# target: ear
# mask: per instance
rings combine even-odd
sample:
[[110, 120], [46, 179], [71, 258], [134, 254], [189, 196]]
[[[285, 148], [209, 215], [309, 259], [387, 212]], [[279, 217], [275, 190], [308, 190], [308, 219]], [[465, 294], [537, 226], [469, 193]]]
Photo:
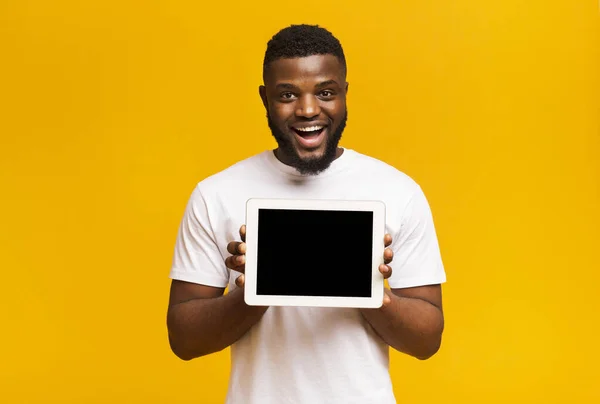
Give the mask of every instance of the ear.
[[268, 112], [267, 96], [266, 93], [266, 88], [264, 85], [260, 85], [259, 88], [259, 94], [261, 98], [263, 105]]
[[349, 87], [349, 83], [347, 82], [346, 81], [345, 88], [345, 92], [347, 95]]

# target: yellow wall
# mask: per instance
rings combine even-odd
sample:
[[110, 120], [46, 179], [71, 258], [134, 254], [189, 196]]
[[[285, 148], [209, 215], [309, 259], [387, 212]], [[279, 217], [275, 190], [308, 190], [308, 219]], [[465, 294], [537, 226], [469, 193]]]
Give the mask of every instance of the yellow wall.
[[224, 397], [229, 366], [228, 351], [189, 363], [180, 362], [169, 352], [165, 329], [169, 266], [177, 227], [190, 192], [197, 181], [241, 159], [274, 146], [257, 92], [265, 43], [276, 30], [291, 23], [321, 23], [342, 39], [349, 62], [349, 124], [342, 144], [392, 163], [422, 183], [434, 211], [449, 281], [444, 290], [447, 325], [443, 347], [435, 358], [422, 363], [394, 353], [391, 371], [401, 403], [600, 403], [598, 386], [600, 286], [600, 159], [597, 1], [563, 0], [332, 2], [225, 1], [202, 7], [200, 1], [45, 1], [3, 0], [0, 5], [0, 248], [2, 327], [0, 338], [0, 403], [220, 403]]

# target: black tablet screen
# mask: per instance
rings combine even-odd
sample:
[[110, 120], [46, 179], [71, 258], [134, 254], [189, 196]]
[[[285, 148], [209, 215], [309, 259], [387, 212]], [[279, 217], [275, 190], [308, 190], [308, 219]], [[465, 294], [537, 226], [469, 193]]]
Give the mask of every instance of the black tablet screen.
[[259, 209], [258, 226], [257, 271], [256, 295], [366, 297], [371, 297], [373, 234], [373, 212], [364, 211]]

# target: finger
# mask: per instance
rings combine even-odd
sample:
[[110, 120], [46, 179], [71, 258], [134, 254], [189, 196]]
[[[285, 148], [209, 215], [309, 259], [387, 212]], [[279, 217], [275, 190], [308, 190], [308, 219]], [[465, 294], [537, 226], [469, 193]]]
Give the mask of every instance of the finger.
[[236, 260], [235, 256], [230, 256], [225, 259], [225, 261], [226, 267], [230, 269], [236, 269], [237, 265], [235, 261]]
[[225, 261], [227, 268], [243, 273], [245, 272], [245, 256], [243, 255], [234, 255], [227, 257]]
[[245, 242], [246, 240], [246, 225], [242, 225], [240, 229], [240, 236], [242, 241]]
[[239, 288], [243, 288], [245, 284], [245, 277], [243, 274], [236, 278], [235, 283]]
[[383, 303], [383, 305], [381, 306], [385, 307], [389, 306], [391, 302], [391, 298], [386, 289], [384, 292]]
[[386, 234], [384, 237], [384, 243], [385, 247], [387, 247], [391, 245], [393, 240], [391, 235], [390, 234]]
[[379, 270], [380, 272], [384, 277], [384, 279], [388, 279], [391, 276], [392, 272], [392, 267], [388, 265], [383, 264], [379, 266]]
[[237, 255], [244, 255], [246, 252], [246, 244], [243, 242], [230, 242], [227, 246], [227, 250], [230, 254]]
[[393, 252], [390, 248], [386, 248], [384, 251], [384, 263], [387, 264], [391, 262], [393, 258]]

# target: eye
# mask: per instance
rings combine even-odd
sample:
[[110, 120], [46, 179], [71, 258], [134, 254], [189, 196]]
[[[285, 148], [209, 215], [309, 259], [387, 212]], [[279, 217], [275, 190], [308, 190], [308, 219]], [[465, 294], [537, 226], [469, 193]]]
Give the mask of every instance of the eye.
[[330, 98], [334, 96], [335, 95], [333, 91], [329, 90], [323, 90], [322, 92], [321, 90], [320, 96], [326, 98]]
[[294, 96], [294, 94], [290, 92], [285, 92], [280, 94], [280, 97], [285, 100], [289, 100], [293, 98]]

